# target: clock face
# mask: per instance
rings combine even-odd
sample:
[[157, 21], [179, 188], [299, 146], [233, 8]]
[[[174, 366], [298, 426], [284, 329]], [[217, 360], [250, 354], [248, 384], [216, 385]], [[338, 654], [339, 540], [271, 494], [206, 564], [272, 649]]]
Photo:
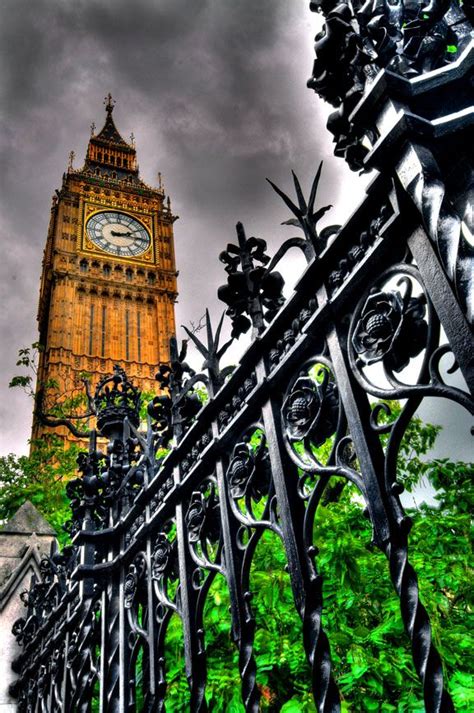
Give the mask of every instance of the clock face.
[[114, 211], [104, 211], [93, 215], [87, 222], [86, 229], [88, 237], [96, 246], [105, 251], [118, 257], [135, 257], [141, 255], [149, 248], [151, 241], [149, 233], [141, 223], [130, 215]]

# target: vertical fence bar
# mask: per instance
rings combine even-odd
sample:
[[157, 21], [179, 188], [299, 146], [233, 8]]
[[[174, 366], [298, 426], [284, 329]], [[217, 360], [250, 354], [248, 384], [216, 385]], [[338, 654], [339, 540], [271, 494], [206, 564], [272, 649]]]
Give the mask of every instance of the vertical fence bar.
[[[219, 458], [216, 463], [216, 470], [220, 507], [223, 544], [223, 556], [226, 579], [230, 596], [230, 609], [232, 621], [232, 636], [239, 651], [239, 667], [242, 684], [242, 699], [247, 713], [257, 713], [259, 709], [260, 693], [256, 683], [256, 665], [253, 653], [253, 644], [255, 629], [255, 621], [249, 612], [248, 593], [243, 592], [240, 573], [242, 565], [242, 557], [236, 548], [237, 526], [231, 513], [229, 505], [223, 461]], [[213, 433], [216, 438], [218, 433], [217, 423], [213, 421]]]
[[[278, 504], [284, 543], [295, 604], [303, 622], [303, 635], [305, 651], [311, 668], [313, 694], [319, 713], [337, 713], [340, 709], [339, 693], [333, 677], [329, 643], [321, 623], [322, 597], [320, 577], [310, 578], [307, 556], [305, 552], [303, 536], [304, 506], [297, 492], [298, 475], [286, 452], [283, 441], [280, 418], [282, 403], [271, 395], [262, 407], [263, 423], [268, 444], [272, 475]], [[258, 366], [259, 379], [263, 381], [266, 377], [266, 369], [263, 359]]]
[[[150, 712], [157, 707], [158, 685], [158, 667], [156, 645], [156, 637], [155, 614], [156, 604], [153, 583], [152, 560], [152, 536], [147, 532], [145, 553], [146, 557], [146, 591], [148, 615], [147, 628], [149, 659], [149, 702], [148, 709]], [[147, 422], [147, 434], [145, 450], [146, 463], [144, 470], [144, 489], [148, 488], [155, 475], [154, 462], [155, 455], [153, 445], [154, 437], [154, 433], [151, 427], [151, 419], [148, 415]], [[147, 524], [150, 522], [151, 513], [149, 500], [145, 506], [145, 520]]]
[[[206, 668], [203, 632], [197, 630], [195, 617], [196, 595], [192, 581], [192, 571], [194, 567], [190, 555], [188, 545], [188, 535], [185, 520], [185, 505], [181, 499], [176, 506], [176, 523], [179, 567], [180, 593], [181, 612], [184, 635], [185, 661], [186, 671], [191, 694], [190, 709], [193, 713], [204, 713], [208, 710], [205, 698]], [[175, 470], [175, 483], [179, 485], [180, 479], [179, 466]]]
[[461, 309], [457, 299], [435, 252], [433, 245], [421, 226], [408, 238], [408, 244], [417, 263], [418, 269], [443, 327], [454, 355], [471, 393], [474, 394], [474, 343], [472, 331]]
[[365, 499], [374, 530], [374, 542], [388, 557], [393, 584], [400, 600], [402, 618], [411, 642], [414, 665], [423, 685], [426, 710], [450, 713], [454, 710], [451, 699], [444, 687], [443, 672], [440, 657], [432, 641], [431, 627], [428, 615], [420, 600], [416, 574], [408, 559], [408, 518], [401, 516], [402, 510], [400, 504], [395, 511], [384, 484], [384, 455], [377, 434], [370, 428], [370, 406], [366, 395], [351, 376], [345, 349], [336, 327], [329, 331], [327, 339], [336, 379], [343, 401], [349, 429], [360, 465], [361, 474], [366, 488]]

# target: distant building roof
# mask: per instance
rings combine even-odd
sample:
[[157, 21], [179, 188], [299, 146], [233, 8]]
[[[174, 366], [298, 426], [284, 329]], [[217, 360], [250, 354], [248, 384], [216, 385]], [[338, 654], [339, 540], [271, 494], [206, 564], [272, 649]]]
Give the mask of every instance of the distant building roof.
[[31, 502], [26, 501], [17, 511], [13, 517], [4, 525], [0, 529], [0, 534], [14, 533], [19, 534], [30, 534], [35, 533], [38, 535], [56, 535], [56, 532]]

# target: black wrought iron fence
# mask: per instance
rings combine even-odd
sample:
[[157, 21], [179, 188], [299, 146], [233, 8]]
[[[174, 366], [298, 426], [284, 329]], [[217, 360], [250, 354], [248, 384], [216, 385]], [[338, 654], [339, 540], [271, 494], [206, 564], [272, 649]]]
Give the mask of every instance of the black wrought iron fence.
[[[26, 614], [13, 629], [23, 648], [16, 665], [19, 676], [16, 688], [20, 711], [90, 711], [95, 704], [103, 711], [165, 710], [167, 691], [166, 635], [172, 615], [179, 616], [184, 636], [184, 658], [192, 711], [206, 711], [206, 628], [203, 614], [213, 580], [221, 577], [229, 591], [232, 640], [238, 649], [241, 695], [246, 711], [259, 709], [250, 570], [261, 538], [269, 531], [281, 541], [318, 711], [340, 711], [340, 694], [332, 671], [330, 643], [322, 625], [323, 597], [314, 538], [315, 516], [333, 475], [357, 486], [373, 529], [373, 545], [384, 553], [423, 688], [426, 711], [453, 711], [408, 550], [410, 523], [398, 498], [403, 488], [397, 477], [397, 455], [412, 416], [426, 397], [444, 397], [474, 413], [469, 391], [446, 384], [440, 362], [449, 353], [471, 391], [474, 383], [471, 321], [472, 275], [471, 213], [472, 111], [468, 107], [474, 53], [468, 32], [472, 11], [470, 3], [422, 6], [364, 5], [311, 3], [327, 15], [326, 29], [318, 39], [313, 87], [340, 108], [330, 122], [337, 139], [336, 148], [352, 165], [380, 169], [363, 203], [344, 227], [316, 228], [326, 209], [314, 208], [321, 166], [307, 200], [295, 176], [296, 203], [274, 186], [294, 215], [290, 223], [303, 229], [303, 237], [289, 239], [270, 260], [263, 239], [247, 238], [242, 224], [237, 225], [237, 242], [220, 255], [229, 276], [220, 290], [235, 337], [251, 328], [254, 339], [235, 370], [219, 370], [219, 362], [228, 344], [220, 345], [222, 319], [215, 333], [207, 316], [206, 341], [187, 333], [205, 360], [203, 373], [196, 374], [186, 362], [186, 352], [172, 339], [169, 363], [158, 366], [162, 393], [149, 405], [147, 430], [139, 430], [139, 395], [120, 368], [96, 387], [97, 429], [109, 444], [101, 451], [93, 432], [88, 453], [79, 460], [80, 476], [68, 485], [72, 511], [73, 546], [43, 561], [43, 580], [34, 582], [25, 598]], [[289, 248], [302, 249], [309, 263], [288, 302], [282, 298], [283, 279], [275, 267]], [[202, 407], [197, 384], [208, 390], [209, 402]], [[401, 412], [391, 415], [387, 402], [401, 400]]]

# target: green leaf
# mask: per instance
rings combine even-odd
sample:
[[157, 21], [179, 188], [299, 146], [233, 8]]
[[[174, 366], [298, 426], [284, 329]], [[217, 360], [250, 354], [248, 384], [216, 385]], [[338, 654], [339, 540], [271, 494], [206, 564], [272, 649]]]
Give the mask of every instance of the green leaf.
[[301, 700], [294, 698], [292, 698], [284, 704], [281, 708], [281, 713], [301, 713]]

